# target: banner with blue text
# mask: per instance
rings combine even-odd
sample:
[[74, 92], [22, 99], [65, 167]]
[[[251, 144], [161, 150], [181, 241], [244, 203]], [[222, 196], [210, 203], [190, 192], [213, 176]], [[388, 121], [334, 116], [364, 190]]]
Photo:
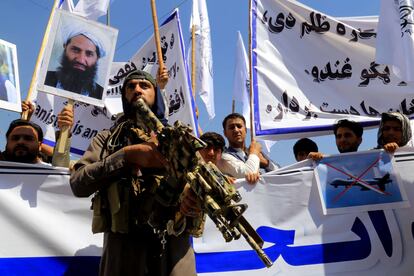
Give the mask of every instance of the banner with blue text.
[[[197, 270], [200, 275], [249, 275], [253, 276], [262, 275], [364, 275], [411, 275], [414, 268], [412, 260], [414, 256], [414, 208], [382, 209], [331, 215], [324, 215], [311, 161], [307, 160], [262, 176], [261, 180], [253, 186], [243, 182], [237, 183], [239, 191], [248, 207], [245, 216], [264, 241], [264, 250], [274, 263], [272, 267], [266, 268], [244, 239], [229, 243], [225, 243], [220, 233], [209, 219], [202, 237], [193, 241], [196, 254]], [[395, 155], [395, 169], [407, 194], [407, 201], [414, 200], [413, 174], [414, 148], [405, 151], [401, 150]], [[377, 193], [370, 189], [361, 189], [359, 185], [355, 185], [348, 192], [359, 193], [363, 196]], [[347, 191], [348, 187], [338, 187], [336, 192]], [[388, 194], [394, 190], [386, 188]]]
[[[307, 160], [263, 176], [258, 184], [250, 185], [240, 180], [236, 185], [243, 198], [242, 202], [249, 205], [245, 217], [264, 240], [264, 250], [275, 264], [267, 269], [243, 238], [226, 244], [213, 223], [208, 219], [203, 237], [193, 240], [197, 269], [199, 275], [339, 275], [343, 276], [360, 275], [410, 275], [414, 269], [414, 207], [394, 209], [381, 209], [324, 216], [311, 161]], [[90, 199], [74, 197], [70, 189], [68, 170], [42, 165], [31, 165], [6, 162], [0, 162], [0, 203], [2, 211], [0, 215], [1, 230], [0, 275], [97, 275], [102, 246], [102, 235], [93, 235], [91, 229], [92, 212], [90, 208]], [[413, 178], [414, 148], [399, 149], [395, 156], [395, 171], [399, 176], [399, 182], [405, 189], [407, 201], [413, 202], [414, 196]], [[354, 185], [349, 192], [369, 194], [376, 193], [371, 189], [361, 189], [360, 185]], [[384, 191], [392, 194], [387, 183]], [[338, 192], [347, 188], [338, 186]]]

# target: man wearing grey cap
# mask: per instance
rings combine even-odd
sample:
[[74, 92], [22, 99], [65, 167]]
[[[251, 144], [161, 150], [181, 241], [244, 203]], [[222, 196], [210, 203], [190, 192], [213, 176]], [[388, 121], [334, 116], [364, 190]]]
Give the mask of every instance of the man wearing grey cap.
[[160, 90], [164, 88], [168, 80], [168, 73], [166, 69], [158, 73], [157, 83], [150, 74], [141, 70], [132, 71], [125, 79], [121, 90], [122, 96], [123, 113], [112, 128], [98, 133], [83, 156], [74, 166], [74, 170], [71, 175], [70, 183], [73, 193], [79, 197], [87, 197], [94, 193], [92, 232], [104, 232], [103, 254], [100, 265], [100, 275], [196, 275], [194, 253], [189, 242], [189, 235], [199, 230], [192, 222], [202, 216], [194, 194], [188, 189], [184, 189], [178, 205], [161, 207], [165, 214], [176, 214], [180, 212], [183, 216], [169, 228], [161, 222], [155, 228], [151, 220], [154, 209], [161, 208], [156, 199], [157, 188], [162, 185], [167, 173], [164, 167], [168, 163], [157, 149], [154, 134], [143, 124], [136, 122], [136, 102], [141, 98], [160, 120], [165, 123], [165, 106]]
[[79, 29], [79, 30], [63, 31], [64, 50], [61, 57], [60, 65], [57, 69], [57, 71], [48, 71], [45, 80], [45, 85], [51, 86], [98, 99], [102, 99], [103, 87], [95, 82], [98, 66], [98, 60], [104, 56], [105, 56], [105, 50], [97, 36], [87, 31]]

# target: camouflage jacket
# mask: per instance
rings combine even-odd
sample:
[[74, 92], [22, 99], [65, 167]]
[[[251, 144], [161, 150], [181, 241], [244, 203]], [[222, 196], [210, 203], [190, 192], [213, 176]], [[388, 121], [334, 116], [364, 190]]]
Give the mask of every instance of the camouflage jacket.
[[[81, 159], [75, 164], [70, 181], [72, 190], [75, 195], [81, 197], [87, 197], [95, 193], [92, 206], [94, 213], [92, 227], [93, 233], [109, 231], [123, 233], [127, 233], [147, 223], [152, 211], [157, 205], [154, 194], [164, 177], [165, 171], [158, 169], [143, 169], [137, 174], [132, 174], [125, 161], [123, 147], [132, 142], [126, 136], [130, 135], [125, 132], [126, 127], [122, 130], [122, 121], [112, 129], [99, 132], [95, 137]], [[184, 221], [179, 224], [193, 235], [200, 236], [204, 219], [201, 215], [198, 219], [191, 219], [184, 217]], [[150, 137], [143, 131], [134, 132], [139, 133], [133, 143], [141, 143]], [[178, 211], [179, 206], [174, 206], [166, 209], [165, 215], [171, 217]], [[114, 144], [113, 137], [117, 136], [119, 141]]]

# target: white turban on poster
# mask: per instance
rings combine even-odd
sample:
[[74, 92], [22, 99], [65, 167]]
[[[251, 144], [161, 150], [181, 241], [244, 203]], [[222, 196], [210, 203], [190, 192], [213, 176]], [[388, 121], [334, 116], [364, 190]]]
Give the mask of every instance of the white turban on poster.
[[86, 37], [94, 43], [95, 45], [99, 50], [99, 57], [101, 58], [105, 56], [106, 54], [105, 48], [105, 43], [102, 42], [102, 36], [94, 33], [90, 31], [90, 26], [89, 29], [87, 24], [83, 24], [83, 22], [74, 22], [72, 23], [67, 25], [63, 27], [61, 35], [62, 35], [62, 41], [66, 44], [68, 40], [76, 36], [81, 35], [85, 36]]

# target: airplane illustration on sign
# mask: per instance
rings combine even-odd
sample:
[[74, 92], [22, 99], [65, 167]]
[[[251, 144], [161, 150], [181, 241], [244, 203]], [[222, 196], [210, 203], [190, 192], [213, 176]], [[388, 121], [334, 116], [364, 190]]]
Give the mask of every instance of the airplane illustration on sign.
[[329, 184], [337, 188], [340, 186], [346, 187], [347, 188], [353, 186], [357, 186], [361, 187], [361, 191], [366, 191], [371, 190], [384, 195], [389, 195], [389, 193], [385, 192], [386, 188], [386, 184], [388, 184], [392, 182], [390, 178], [390, 174], [386, 173], [384, 176], [380, 177], [376, 177], [369, 179], [359, 179], [355, 177], [350, 177], [346, 179], [338, 178], [333, 179]]

